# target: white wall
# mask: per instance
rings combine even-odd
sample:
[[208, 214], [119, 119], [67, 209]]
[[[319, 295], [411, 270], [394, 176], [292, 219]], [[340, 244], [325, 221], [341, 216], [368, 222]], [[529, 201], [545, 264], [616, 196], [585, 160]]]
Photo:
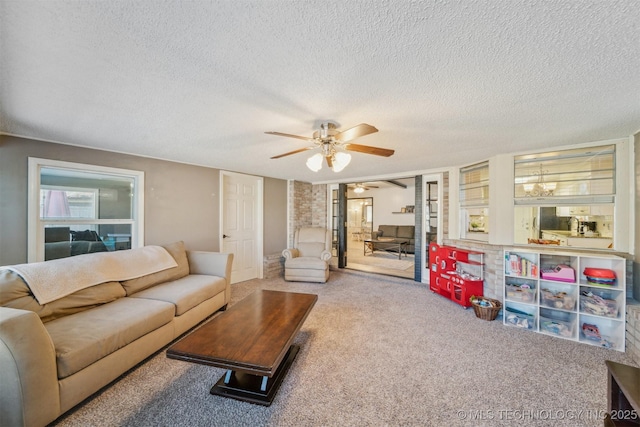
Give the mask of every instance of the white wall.
[[374, 189], [370, 189], [358, 195], [354, 195], [350, 190], [349, 197], [373, 197], [373, 230], [377, 230], [379, 225], [415, 225], [415, 214], [394, 214], [391, 212], [400, 212], [401, 208], [410, 205], [415, 205], [415, 186], [411, 185], [405, 189], [396, 186]]

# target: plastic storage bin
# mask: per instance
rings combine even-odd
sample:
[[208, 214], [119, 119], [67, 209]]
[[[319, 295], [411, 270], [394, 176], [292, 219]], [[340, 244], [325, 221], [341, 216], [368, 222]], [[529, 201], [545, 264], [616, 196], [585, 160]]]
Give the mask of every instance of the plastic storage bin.
[[551, 308], [569, 310], [574, 310], [575, 308], [576, 299], [574, 296], [567, 292], [555, 290], [548, 288], [542, 288], [541, 293], [541, 305]]
[[618, 318], [618, 304], [611, 293], [606, 291], [600, 291], [589, 288], [582, 290], [580, 297], [580, 308], [581, 312], [588, 314], [614, 318]]
[[536, 289], [532, 288], [527, 285], [523, 285], [512, 283], [507, 283], [505, 286], [506, 296], [509, 300], [527, 303], [536, 303]]
[[566, 312], [561, 312], [546, 310], [542, 309], [540, 313], [539, 325], [540, 331], [557, 336], [567, 338], [574, 338], [575, 318], [575, 314]]
[[531, 330], [536, 328], [536, 320], [535, 315], [528, 313], [522, 311], [512, 307], [506, 307], [504, 310], [504, 319], [506, 324], [513, 326]]

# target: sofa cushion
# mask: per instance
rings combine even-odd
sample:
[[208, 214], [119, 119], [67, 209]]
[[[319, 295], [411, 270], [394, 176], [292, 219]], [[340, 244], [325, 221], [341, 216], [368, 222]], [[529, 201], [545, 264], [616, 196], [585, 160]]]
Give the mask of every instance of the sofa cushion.
[[22, 278], [16, 273], [10, 270], [0, 270], [0, 305], [7, 307], [32, 311], [36, 313], [45, 323], [55, 319], [90, 309], [116, 300], [125, 296], [125, 291], [119, 282], [107, 282], [81, 290], [62, 298], [43, 305], [39, 304]]
[[126, 291], [128, 296], [157, 284], [181, 278], [189, 274], [189, 265], [183, 241], [179, 241], [168, 245], [162, 245], [176, 261], [177, 267], [167, 269], [130, 280], [122, 281], [122, 285]]
[[168, 302], [175, 305], [176, 317], [181, 315], [202, 302], [213, 297], [219, 293], [225, 291], [226, 284], [226, 280], [220, 277], [204, 275], [197, 275], [193, 274], [176, 280], [157, 285], [132, 295], [131, 298], [140, 298], [156, 300]]
[[411, 226], [407, 225], [405, 226], [398, 226], [397, 235], [396, 237], [406, 239], [413, 239], [415, 236], [415, 226]]
[[160, 301], [135, 298], [122, 298], [111, 303], [86, 311], [54, 320], [44, 324], [53, 342], [56, 352], [58, 378], [62, 379], [75, 373], [143, 336], [172, 321], [175, 312], [174, 305]]
[[398, 226], [392, 225], [380, 225], [378, 231], [382, 233], [378, 233], [379, 236], [390, 237], [396, 237], [397, 235], [397, 230]]

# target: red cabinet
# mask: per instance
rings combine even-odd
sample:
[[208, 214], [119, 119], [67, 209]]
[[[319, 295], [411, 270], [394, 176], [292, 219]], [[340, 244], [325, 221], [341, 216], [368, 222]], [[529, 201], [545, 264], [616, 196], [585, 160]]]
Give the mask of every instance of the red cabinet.
[[441, 246], [435, 243], [430, 243], [429, 249], [430, 289], [435, 292], [465, 307], [471, 307], [470, 296], [483, 296], [483, 253], [449, 246]]

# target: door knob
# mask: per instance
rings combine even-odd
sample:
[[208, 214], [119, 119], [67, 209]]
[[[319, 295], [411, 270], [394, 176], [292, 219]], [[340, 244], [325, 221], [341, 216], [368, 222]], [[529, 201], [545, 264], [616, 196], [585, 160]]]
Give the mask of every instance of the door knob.
[[225, 234], [223, 234], [223, 238], [224, 238], [231, 237]]

